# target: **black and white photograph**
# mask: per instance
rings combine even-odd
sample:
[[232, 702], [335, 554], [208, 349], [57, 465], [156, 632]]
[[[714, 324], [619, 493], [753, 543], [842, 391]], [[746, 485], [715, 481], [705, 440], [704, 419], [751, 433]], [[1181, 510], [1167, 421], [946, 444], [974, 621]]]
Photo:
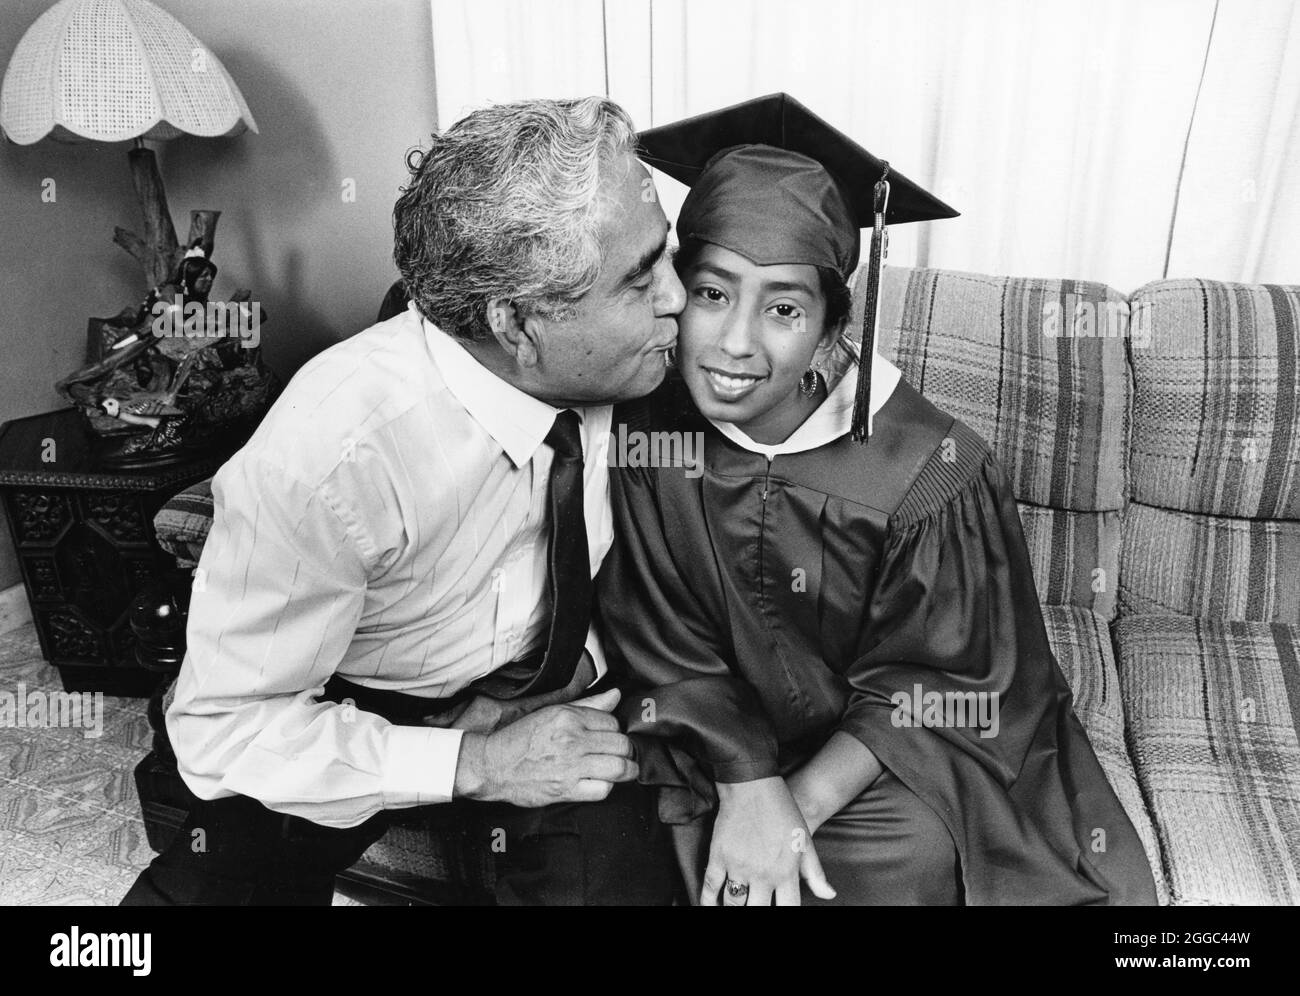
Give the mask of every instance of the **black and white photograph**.
[[[101, 908], [41, 933], [35, 962], [149, 975], [165, 906], [1199, 906], [1198, 914], [1129, 911], [1086, 944], [1099, 966], [1224, 971], [1252, 968], [1249, 907], [1300, 906], [1300, 4], [1273, 0], [3, 0], [0, 30], [0, 906]], [[359, 913], [313, 920], [328, 937]]]

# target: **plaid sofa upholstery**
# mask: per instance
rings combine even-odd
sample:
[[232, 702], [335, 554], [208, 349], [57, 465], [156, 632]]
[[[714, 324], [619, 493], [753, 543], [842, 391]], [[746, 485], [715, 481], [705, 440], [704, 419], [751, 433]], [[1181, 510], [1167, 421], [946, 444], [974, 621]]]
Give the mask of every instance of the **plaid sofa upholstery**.
[[1116, 646], [1134, 764], [1160, 837], [1172, 898], [1176, 903], [1300, 903], [1300, 669], [1300, 387], [1297, 329], [1300, 324], [1300, 288], [1171, 279], [1136, 290], [1130, 301], [1133, 328], [1134, 409], [1130, 465], [1132, 495], [1123, 526]]
[[1123, 537], [1123, 562], [1119, 595], [1124, 613], [1184, 614], [1195, 617], [1300, 623], [1300, 585], [1296, 565], [1300, 563], [1300, 522], [1200, 515], [1133, 502], [1128, 509]]
[[[895, 360], [910, 384], [984, 438], [1008, 472], [1019, 500], [1041, 507], [1086, 512], [1120, 509], [1126, 492], [1125, 441], [1129, 408], [1129, 381], [1124, 341], [1129, 305], [1123, 296], [1101, 284], [1080, 281], [1008, 278], [930, 269], [888, 268], [882, 290], [879, 351]], [[854, 302], [859, 315], [866, 281], [856, 280]]]
[[1300, 796], [1296, 793], [1300, 759], [1295, 727], [1300, 716], [1300, 629], [1291, 625], [1166, 615], [1121, 616], [1116, 633], [1122, 661], [1120, 672], [1134, 762], [1160, 834], [1173, 900], [1180, 904], [1295, 904], [1300, 901]]
[[213, 514], [212, 482], [209, 478], [190, 486], [167, 501], [155, 516], [154, 525], [160, 545], [175, 558], [179, 567], [190, 569], [197, 567], [202, 549], [212, 524]]
[[1202, 514], [1269, 520], [1300, 520], [1300, 396], [1297, 392], [1297, 326], [1300, 321], [1300, 287], [1234, 284], [1200, 280], [1171, 280], [1148, 284], [1133, 294], [1131, 307], [1150, 345], [1132, 350], [1135, 390], [1132, 447], [1132, 498], [1150, 505]]

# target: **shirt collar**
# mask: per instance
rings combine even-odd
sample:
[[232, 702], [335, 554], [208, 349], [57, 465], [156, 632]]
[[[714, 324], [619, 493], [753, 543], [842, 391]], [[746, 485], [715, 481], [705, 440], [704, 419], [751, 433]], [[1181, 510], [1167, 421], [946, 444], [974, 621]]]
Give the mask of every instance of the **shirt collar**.
[[[802, 452], [823, 446], [850, 432], [858, 379], [857, 357], [859, 349], [856, 343], [842, 337], [833, 350], [825, 371], [829, 389], [828, 397], [785, 441], [771, 445], [757, 443], [733, 423], [710, 419], [711, 423], [725, 436], [744, 449], [772, 458], [778, 455]], [[868, 437], [872, 431], [874, 416], [889, 399], [901, 378], [901, 372], [893, 363], [876, 352], [872, 364], [870, 404], [868, 414]]]
[[[407, 307], [422, 322], [429, 349], [450, 392], [501, 448], [518, 469], [529, 462], [550, 431], [559, 409], [520, 390], [488, 370], [454, 338], [420, 315], [413, 302]], [[574, 409], [581, 419], [584, 414], [583, 409]]]

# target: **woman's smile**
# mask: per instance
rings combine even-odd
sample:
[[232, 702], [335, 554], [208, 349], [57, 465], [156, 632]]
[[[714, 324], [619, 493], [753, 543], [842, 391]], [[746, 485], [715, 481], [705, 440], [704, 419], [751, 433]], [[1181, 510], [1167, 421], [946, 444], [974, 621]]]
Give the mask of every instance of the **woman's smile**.
[[764, 375], [730, 372], [717, 368], [701, 365], [706, 374], [706, 380], [712, 392], [718, 400], [726, 402], [736, 402], [749, 395], [756, 387], [768, 378]]

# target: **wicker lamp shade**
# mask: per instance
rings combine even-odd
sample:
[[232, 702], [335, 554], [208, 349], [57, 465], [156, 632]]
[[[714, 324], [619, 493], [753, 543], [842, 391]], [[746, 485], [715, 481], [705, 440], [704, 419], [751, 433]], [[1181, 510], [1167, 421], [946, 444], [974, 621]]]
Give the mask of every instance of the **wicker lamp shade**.
[[229, 136], [258, 129], [239, 89], [216, 56], [176, 19], [147, 0], [60, 0], [33, 23], [14, 51], [0, 89], [0, 127], [10, 141], [24, 146], [48, 136], [65, 141], [91, 140], [111, 142], [135, 139], [170, 140], [184, 133], [208, 137]]

